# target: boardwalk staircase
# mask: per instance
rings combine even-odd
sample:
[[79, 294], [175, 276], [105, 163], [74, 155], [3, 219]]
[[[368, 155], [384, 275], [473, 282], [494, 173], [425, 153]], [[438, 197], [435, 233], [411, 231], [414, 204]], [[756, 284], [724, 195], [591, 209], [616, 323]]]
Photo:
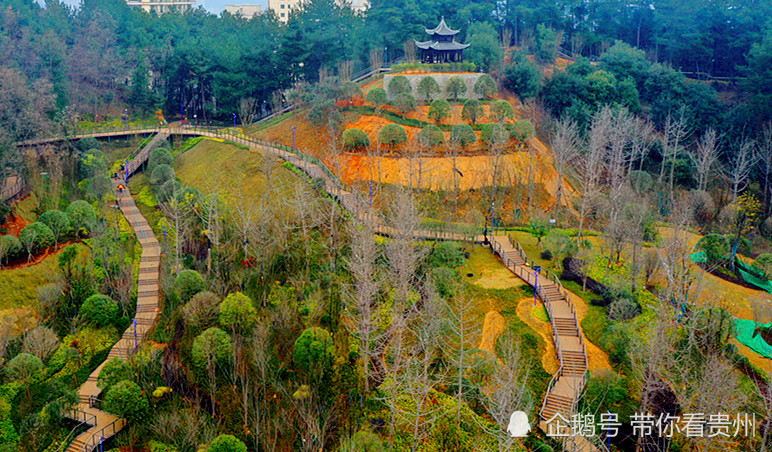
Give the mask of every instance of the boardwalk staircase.
[[[126, 360], [132, 357], [140, 347], [146, 335], [160, 314], [159, 303], [159, 286], [160, 246], [147, 221], [141, 214], [127, 189], [120, 191], [116, 188], [121, 181], [114, 180], [117, 201], [123, 213], [136, 235], [142, 247], [142, 251], [138, 275], [138, 294], [136, 315], [129, 327], [108, 354], [108, 360], [117, 357]], [[102, 390], [97, 385], [97, 378], [106, 361], [95, 369], [78, 391], [79, 403], [70, 417], [92, 427], [76, 437], [66, 448], [66, 452], [92, 452], [127, 425], [125, 420], [101, 410], [99, 396]], [[147, 159], [152, 148], [163, 136], [159, 134], [129, 162], [128, 168], [134, 171]]]
[[[537, 295], [543, 302], [548, 312], [552, 328], [553, 337], [560, 364], [559, 369], [550, 381], [540, 413], [540, 427], [549, 434], [549, 425], [556, 419], [570, 419], [576, 411], [578, 401], [586, 384], [588, 364], [585, 340], [578, 321], [576, 310], [567, 292], [563, 287], [558, 277], [544, 268], [539, 269], [538, 265], [527, 256], [520, 245], [510, 236], [496, 235], [491, 238], [492, 249], [509, 270], [536, 289]], [[595, 445], [582, 436], [570, 437], [564, 437], [564, 447], [571, 451], [592, 452], [607, 449], [602, 445]]]

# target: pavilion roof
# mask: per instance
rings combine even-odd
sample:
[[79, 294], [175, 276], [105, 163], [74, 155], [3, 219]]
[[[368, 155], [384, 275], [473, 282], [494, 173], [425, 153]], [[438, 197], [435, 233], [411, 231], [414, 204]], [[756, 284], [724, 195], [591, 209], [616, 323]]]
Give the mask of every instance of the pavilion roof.
[[425, 29], [426, 33], [433, 36], [436, 35], [448, 36], [452, 36], [458, 34], [460, 30], [454, 30], [448, 27], [445, 21], [443, 16], [440, 22], [436, 28], [432, 29]]
[[448, 42], [428, 41], [420, 42], [415, 40], [415, 44], [418, 48], [426, 50], [430, 49], [437, 50], [462, 50], [468, 48], [470, 44], [462, 44], [455, 41]]

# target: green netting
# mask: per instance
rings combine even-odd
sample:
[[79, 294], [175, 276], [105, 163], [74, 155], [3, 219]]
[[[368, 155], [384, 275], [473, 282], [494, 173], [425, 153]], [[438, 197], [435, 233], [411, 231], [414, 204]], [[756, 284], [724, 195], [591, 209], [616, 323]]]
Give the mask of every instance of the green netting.
[[[772, 281], [766, 279], [757, 274], [755, 269], [750, 265], [735, 257], [735, 266], [738, 274], [744, 281], [758, 288], [766, 291], [772, 293]], [[707, 261], [706, 254], [703, 252], [692, 253], [691, 258], [693, 262], [700, 263], [704, 263]]]
[[691, 259], [696, 263], [703, 263], [707, 262], [706, 252], [698, 252], [696, 253], [691, 254]]
[[772, 324], [758, 324], [752, 320], [740, 319], [735, 319], [737, 330], [736, 339], [742, 344], [748, 347], [756, 353], [767, 358], [772, 358], [772, 346], [764, 341], [760, 334], [753, 338], [753, 334], [757, 326], [768, 327]]

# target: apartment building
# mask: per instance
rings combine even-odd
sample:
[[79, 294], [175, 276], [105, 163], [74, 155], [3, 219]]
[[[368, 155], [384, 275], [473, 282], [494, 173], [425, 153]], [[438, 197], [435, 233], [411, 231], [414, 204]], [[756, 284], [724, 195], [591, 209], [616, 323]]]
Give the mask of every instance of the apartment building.
[[172, 11], [184, 11], [193, 7], [197, 4], [196, 0], [126, 0], [128, 5], [140, 7], [147, 12], [155, 11], [156, 13], [160, 14]]
[[[268, 10], [273, 10], [281, 22], [287, 22], [290, 15], [290, 12], [297, 8], [302, 4], [304, 0], [268, 0]], [[369, 6], [369, 0], [337, 0], [339, 4], [346, 4], [356, 11], [361, 12], [365, 11]]]
[[238, 15], [250, 19], [262, 13], [263, 9], [262, 5], [248, 4], [243, 4], [239, 5], [225, 5], [225, 11], [233, 15]]

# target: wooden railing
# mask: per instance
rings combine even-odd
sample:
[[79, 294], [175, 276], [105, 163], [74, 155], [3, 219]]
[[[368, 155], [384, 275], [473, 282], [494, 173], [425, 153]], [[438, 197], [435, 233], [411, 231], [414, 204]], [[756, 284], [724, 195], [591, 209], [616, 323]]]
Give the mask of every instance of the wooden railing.
[[24, 179], [20, 176], [16, 176], [16, 182], [12, 185], [8, 187], [3, 188], [2, 193], [0, 193], [0, 202], [3, 202], [12, 199], [21, 193], [24, 187]]

